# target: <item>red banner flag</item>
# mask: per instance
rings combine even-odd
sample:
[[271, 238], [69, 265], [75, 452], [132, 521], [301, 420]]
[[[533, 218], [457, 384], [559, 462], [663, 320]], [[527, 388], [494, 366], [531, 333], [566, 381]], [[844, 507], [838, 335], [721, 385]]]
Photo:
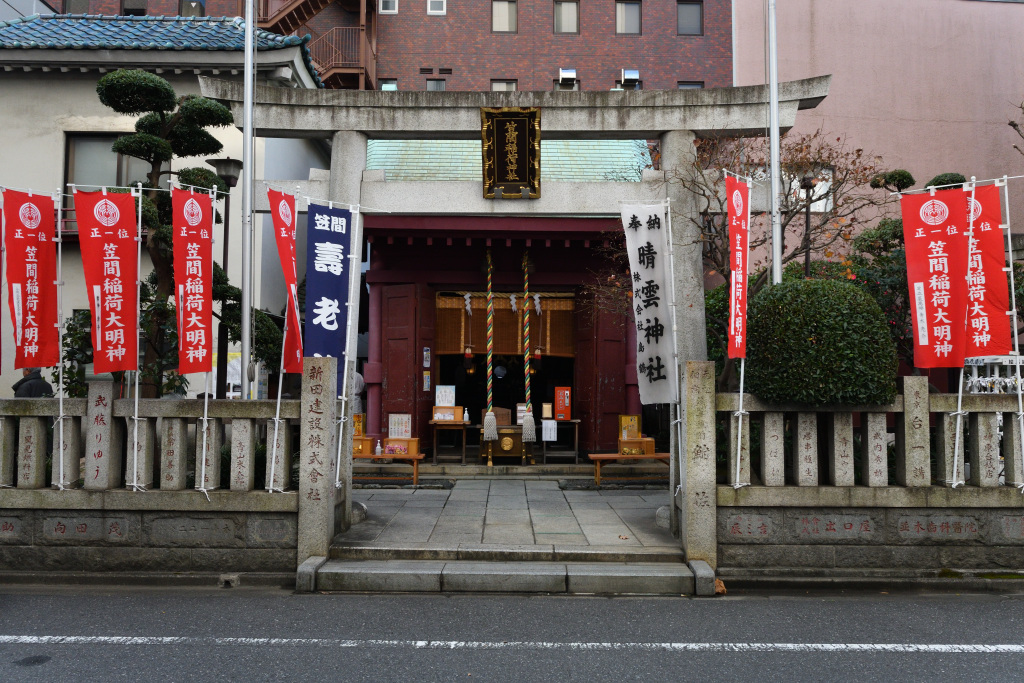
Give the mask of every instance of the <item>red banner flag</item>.
[[136, 370], [138, 365], [138, 328], [137, 288], [138, 271], [136, 198], [130, 194], [76, 191], [75, 205], [86, 285], [92, 316], [92, 332], [94, 373]]
[[54, 202], [51, 197], [6, 190], [3, 193], [6, 228], [5, 241], [9, 304], [16, 344], [15, 369], [30, 367], [52, 367], [60, 362], [56, 281], [56, 263]]
[[728, 209], [729, 233], [731, 253], [730, 314], [728, 341], [728, 358], [746, 358], [746, 329], [748, 261], [749, 209], [749, 184], [731, 176], [727, 176], [725, 184]]
[[967, 236], [967, 207], [961, 187], [928, 194], [903, 195], [901, 199], [912, 323], [914, 334], [914, 365], [919, 368], [963, 367], [966, 352], [967, 274], [968, 251]]
[[179, 374], [209, 372], [212, 368], [212, 242], [214, 208], [212, 195], [172, 189], [172, 220], [175, 284], [178, 333]]
[[297, 214], [294, 196], [268, 188], [268, 196], [277, 246], [288, 294], [286, 333], [284, 343], [284, 371], [288, 373], [302, 373], [302, 354], [301, 323], [298, 316], [297, 297], [296, 253], [296, 224]]
[[973, 223], [973, 236], [970, 240], [969, 267], [967, 285], [967, 317], [966, 354], [968, 358], [1010, 354], [1012, 347], [1008, 284], [1006, 274], [1005, 238], [1000, 227], [1002, 214], [1000, 188], [994, 185], [975, 187], [973, 202], [970, 190], [965, 190], [966, 200], [972, 209], [969, 218]]

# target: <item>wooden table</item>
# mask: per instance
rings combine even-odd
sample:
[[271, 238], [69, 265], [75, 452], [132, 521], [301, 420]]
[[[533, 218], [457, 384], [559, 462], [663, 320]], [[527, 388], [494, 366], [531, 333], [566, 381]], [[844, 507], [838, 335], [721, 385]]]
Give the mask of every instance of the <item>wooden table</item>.
[[[573, 431], [573, 446], [572, 451], [555, 451], [549, 454], [553, 457], [566, 456], [572, 455], [574, 464], [578, 463], [579, 446], [578, 435], [580, 419], [573, 419], [571, 420], [562, 420], [556, 421], [556, 434], [558, 428], [564, 425], [571, 426]], [[542, 462], [547, 465], [547, 459], [549, 455], [548, 448], [548, 442], [542, 440]], [[542, 425], [538, 420], [537, 427], [538, 436], [542, 436]]]
[[433, 427], [433, 464], [438, 464], [438, 435], [440, 431], [457, 431], [461, 433], [461, 464], [465, 464], [466, 460], [466, 429], [470, 426], [468, 422], [445, 420], [431, 420], [430, 423]]

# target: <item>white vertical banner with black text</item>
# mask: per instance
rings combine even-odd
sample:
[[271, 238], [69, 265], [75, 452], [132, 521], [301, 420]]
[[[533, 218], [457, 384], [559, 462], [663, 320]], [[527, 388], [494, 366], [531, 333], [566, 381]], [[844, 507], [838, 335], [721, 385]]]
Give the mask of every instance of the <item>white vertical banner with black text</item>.
[[631, 301], [637, 333], [636, 367], [641, 404], [672, 403], [678, 401], [676, 350], [671, 321], [672, 283], [668, 275], [670, 271], [669, 233], [666, 202], [645, 204], [621, 204], [621, 214], [630, 268], [632, 291]]

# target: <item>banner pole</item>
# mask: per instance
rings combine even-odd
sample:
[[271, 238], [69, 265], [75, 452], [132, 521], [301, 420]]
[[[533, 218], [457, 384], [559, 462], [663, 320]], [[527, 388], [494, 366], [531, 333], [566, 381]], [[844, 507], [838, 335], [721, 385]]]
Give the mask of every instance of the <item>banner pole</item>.
[[955, 488], [964, 482], [959, 481], [958, 472], [958, 468], [959, 452], [961, 440], [961, 430], [963, 413], [962, 408], [963, 388], [965, 371], [963, 367], [961, 369], [958, 391], [956, 418], [955, 443], [954, 441], [952, 476], [951, 488]]
[[267, 488], [268, 492], [278, 491], [283, 493], [283, 480], [281, 489], [275, 489], [273, 485], [274, 484], [276, 465], [276, 457], [280, 419], [280, 411], [282, 396], [282, 389], [284, 377], [284, 359], [289, 317], [287, 313], [287, 307], [284, 321], [280, 367], [278, 383], [275, 415], [274, 420], [274, 434], [270, 467], [270, 472], [267, 483]]
[[744, 401], [745, 357], [740, 359], [739, 401], [739, 409], [733, 414], [737, 417], [736, 462], [735, 477], [733, 488], [738, 489], [749, 484], [749, 482], [741, 482], [741, 460], [742, 454], [743, 418], [747, 413], [743, 410]]
[[685, 461], [684, 454], [685, 442], [682, 428], [684, 411], [682, 396], [679, 386], [680, 368], [680, 362], [678, 348], [678, 336], [676, 295], [675, 291], [676, 285], [674, 270], [674, 241], [672, 232], [670, 198], [665, 198], [664, 202], [669, 262], [669, 280], [671, 285], [669, 289], [671, 318], [673, 358], [675, 365], [674, 369], [676, 380], [676, 414], [674, 422], [677, 433], [677, 438], [680, 474], [679, 484], [677, 493], [685, 479]]
[[[997, 179], [996, 184], [1002, 186], [1001, 199], [1005, 204], [1006, 222], [1000, 225], [1006, 237], [1007, 252], [1009, 266], [1005, 270], [1009, 273], [1010, 285], [1011, 309], [1008, 313], [1011, 317], [1011, 325], [1013, 333], [1015, 377], [1018, 409], [1016, 416], [1018, 424], [1019, 444], [1021, 451], [1022, 462], [1024, 462], [1024, 399], [1020, 366], [1020, 350], [1015, 289], [1014, 256], [1012, 243], [1010, 217], [1010, 207], [1008, 195], [1008, 178], [1004, 175], [1001, 181]], [[1011, 486], [1019, 488], [1024, 495], [1024, 476], [1021, 481], [1013, 482], [1006, 482]]]
[[59, 186], [54, 195], [54, 200], [57, 207], [57, 223], [55, 229], [55, 240], [57, 244], [57, 270], [56, 274], [58, 318], [57, 322], [58, 334], [58, 386], [59, 413], [58, 418], [58, 447], [59, 467], [58, 490], [65, 491], [64, 451], [64, 397], [63, 372], [64, 368], [63, 353], [63, 338], [64, 328], [62, 295], [63, 291], [62, 264], [62, 241], [61, 228], [63, 217], [62, 195]]
[[[140, 181], [137, 185], [137, 194], [133, 193], [137, 198], [138, 202], [137, 215], [137, 266], [136, 289], [136, 327], [141, 320], [141, 260], [142, 238], [142, 185]], [[138, 485], [138, 457], [140, 445], [138, 439], [139, 401], [139, 371], [138, 348], [136, 358], [136, 367], [134, 381], [134, 414], [133, 418], [134, 428], [134, 451], [133, 482], [132, 487], [133, 491], [146, 490]]]
[[206, 471], [208, 428], [208, 410], [210, 387], [210, 374], [208, 370], [205, 374], [204, 407], [202, 422], [203, 433], [202, 448], [201, 483], [199, 489], [206, 497], [207, 501], [211, 501], [206, 486]]
[[349, 360], [352, 353], [353, 337], [352, 339], [353, 319], [358, 316], [360, 271], [361, 266], [362, 224], [360, 206], [356, 205], [352, 214], [352, 229], [350, 235], [350, 246], [348, 256], [350, 260], [349, 285], [347, 308], [346, 334], [342, 388], [342, 412], [338, 423], [336, 473], [335, 487], [340, 488], [344, 485], [341, 481], [342, 439], [344, 424], [347, 420], [347, 413], [349, 393], [348, 386], [350, 377], [349, 372]]

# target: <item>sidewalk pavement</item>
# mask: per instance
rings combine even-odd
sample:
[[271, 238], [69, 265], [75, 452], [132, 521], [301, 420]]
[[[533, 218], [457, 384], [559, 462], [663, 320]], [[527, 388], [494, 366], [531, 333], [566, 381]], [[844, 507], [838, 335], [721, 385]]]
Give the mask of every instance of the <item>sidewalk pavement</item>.
[[622, 550], [679, 547], [669, 530], [656, 526], [656, 509], [671, 503], [668, 490], [561, 491], [555, 481], [506, 479], [484, 480], [459, 480], [452, 490], [414, 489], [356, 489], [352, 498], [367, 505], [368, 518], [335, 538], [335, 543], [346, 546], [381, 545], [427, 548], [450, 548], [464, 544], [588, 546], [616, 547]]

